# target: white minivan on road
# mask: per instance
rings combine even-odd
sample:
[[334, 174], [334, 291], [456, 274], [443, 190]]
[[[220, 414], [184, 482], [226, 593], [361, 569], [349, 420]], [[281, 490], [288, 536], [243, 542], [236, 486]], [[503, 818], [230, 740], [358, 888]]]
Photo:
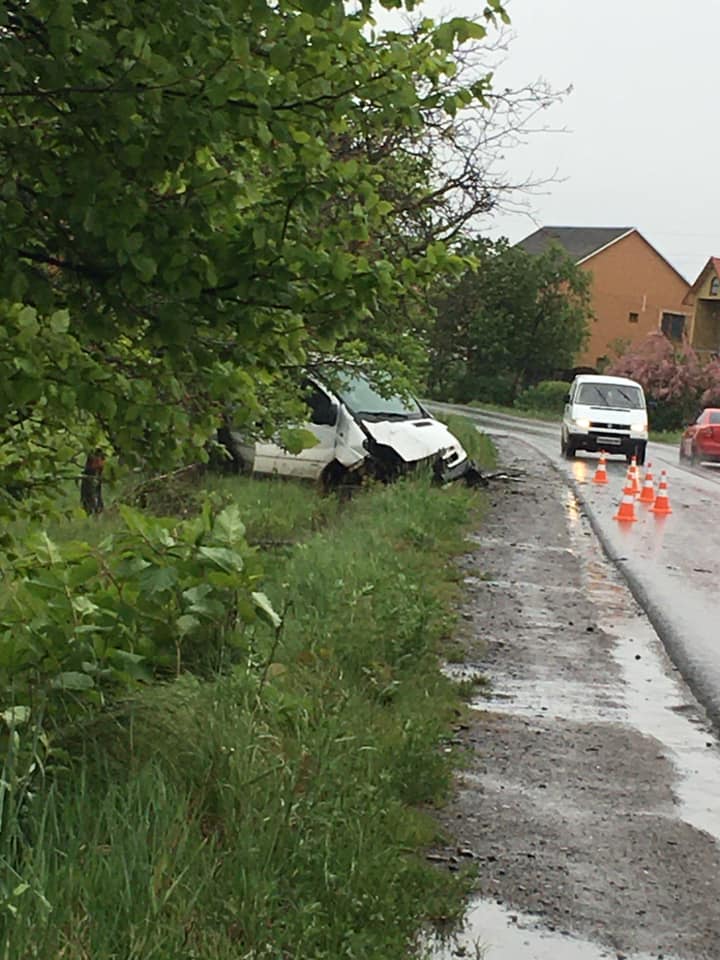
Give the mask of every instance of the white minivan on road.
[[642, 385], [628, 378], [599, 375], [578, 375], [573, 381], [566, 399], [561, 432], [561, 448], [563, 455], [570, 459], [580, 450], [624, 455], [629, 462], [634, 454], [639, 465], [644, 463], [648, 432], [648, 419], [646, 403]]

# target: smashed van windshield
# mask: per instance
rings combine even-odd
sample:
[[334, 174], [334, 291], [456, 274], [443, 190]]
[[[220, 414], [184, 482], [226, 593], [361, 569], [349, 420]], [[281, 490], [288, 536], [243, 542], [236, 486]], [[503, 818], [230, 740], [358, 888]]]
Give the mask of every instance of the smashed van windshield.
[[345, 404], [357, 415], [411, 419], [424, 416], [422, 409], [412, 398], [403, 398], [397, 395], [383, 397], [362, 375], [352, 375], [342, 374], [340, 381], [338, 394]]
[[601, 382], [582, 384], [578, 392], [577, 402], [596, 407], [602, 407], [616, 409], [644, 409], [645, 405], [643, 395], [639, 388], [629, 385], [610, 384]]

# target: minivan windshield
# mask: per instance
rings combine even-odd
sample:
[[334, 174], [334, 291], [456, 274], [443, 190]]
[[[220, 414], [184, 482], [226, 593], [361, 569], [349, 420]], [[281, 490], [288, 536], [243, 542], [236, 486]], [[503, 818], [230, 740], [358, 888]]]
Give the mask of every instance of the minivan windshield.
[[338, 392], [338, 396], [356, 415], [376, 419], [414, 419], [426, 416], [419, 404], [410, 397], [404, 398], [398, 395], [383, 396], [368, 382], [364, 376], [356, 374], [341, 374]]
[[630, 385], [598, 382], [581, 384], [576, 397], [576, 402], [590, 406], [624, 410], [629, 409], [636, 410], [645, 408], [644, 396], [640, 388]]

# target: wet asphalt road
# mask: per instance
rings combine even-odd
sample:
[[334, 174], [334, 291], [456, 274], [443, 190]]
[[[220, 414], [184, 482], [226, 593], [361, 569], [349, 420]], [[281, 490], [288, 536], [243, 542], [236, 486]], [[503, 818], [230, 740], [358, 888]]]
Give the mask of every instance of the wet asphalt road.
[[[583, 453], [570, 462], [560, 455], [560, 425], [482, 413], [475, 409], [434, 404], [434, 410], [454, 410], [475, 419], [488, 435], [501, 435], [529, 445], [564, 475], [579, 498], [608, 556], [621, 569], [638, 601], [642, 604], [672, 659], [716, 726], [720, 729], [720, 593], [718, 583], [720, 548], [720, 468], [709, 466], [691, 467], [678, 464], [677, 446], [649, 443], [647, 457], [657, 484], [661, 470], [667, 470], [671, 515], [658, 516], [639, 503], [635, 504], [636, 523], [621, 524], [614, 519], [621, 497], [628, 466], [622, 457], [609, 457], [607, 468], [609, 483], [603, 487], [592, 483], [599, 456]], [[525, 482], [533, 482], [531, 474]]]

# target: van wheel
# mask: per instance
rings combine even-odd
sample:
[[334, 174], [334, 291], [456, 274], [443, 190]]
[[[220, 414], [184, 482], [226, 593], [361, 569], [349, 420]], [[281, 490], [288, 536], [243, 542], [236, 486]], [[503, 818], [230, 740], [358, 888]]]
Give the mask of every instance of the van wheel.
[[638, 447], [636, 453], [636, 461], [638, 466], [644, 465], [646, 456], [646, 449], [645, 445], [641, 445], [643, 446]]
[[571, 460], [575, 458], [576, 450], [575, 446], [569, 439], [565, 445], [564, 456], [565, 454], [566, 459]]
[[333, 461], [326, 467], [321, 476], [319, 483], [324, 494], [337, 493], [341, 499], [352, 496], [350, 495], [362, 485], [362, 470], [349, 471], [337, 461]]
[[334, 490], [343, 483], [347, 474], [347, 470], [337, 461], [333, 460], [323, 471], [320, 478], [320, 485], [323, 491], [327, 493]]

